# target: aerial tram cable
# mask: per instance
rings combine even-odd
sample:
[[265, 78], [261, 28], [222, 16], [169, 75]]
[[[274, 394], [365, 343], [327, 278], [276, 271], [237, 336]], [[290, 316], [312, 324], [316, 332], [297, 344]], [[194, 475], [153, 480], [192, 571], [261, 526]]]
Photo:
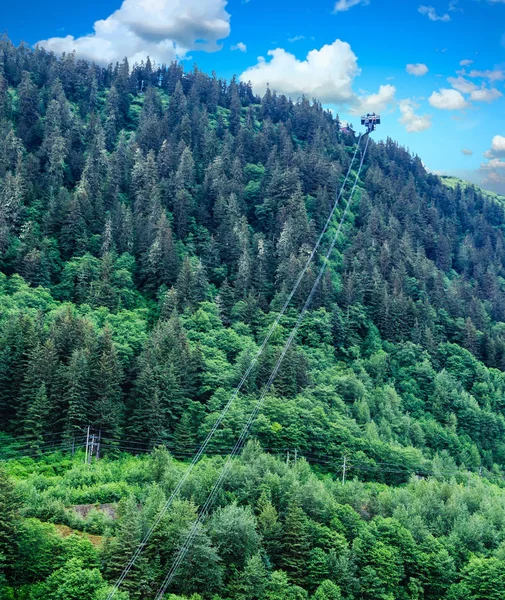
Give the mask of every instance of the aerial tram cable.
[[362, 153], [360, 163], [353, 186], [338, 226], [315, 281], [297, 320], [267, 381], [234, 447], [228, 456], [219, 476], [178, 552], [154, 600], [161, 600], [172, 582], [179, 567], [182, 563], [198, 531], [201, 524], [205, 519], [230, 469], [233, 459], [242, 449], [265, 398], [278, 373], [280, 366], [298, 331], [305, 315], [309, 308], [315, 293], [324, 274], [330, 258], [338, 239], [357, 185], [370, 139], [367, 130], [367, 139], [365, 147]]
[[151, 526], [140, 543], [106, 598], [106, 600], [111, 600], [135, 563], [156, 528], [172, 504], [196, 464], [201, 458], [214, 434], [230, 408], [256, 364], [280, 322], [310, 265], [319, 247], [330, 224], [343, 193], [357, 154], [363, 134], [359, 133], [355, 151], [341, 187], [322, 231], [293, 287], [276, 318], [270, 327], [260, 347], [244, 373], [239, 383], [232, 393], [229, 400], [220, 414], [217, 420], [169, 497]]

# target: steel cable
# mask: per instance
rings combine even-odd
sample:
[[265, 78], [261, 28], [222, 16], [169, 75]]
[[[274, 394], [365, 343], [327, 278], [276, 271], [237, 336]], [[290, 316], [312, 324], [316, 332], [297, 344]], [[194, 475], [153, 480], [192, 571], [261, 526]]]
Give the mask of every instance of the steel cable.
[[106, 600], [111, 600], [140, 555], [151, 536], [172, 504], [196, 464], [204, 453], [209, 443], [243, 386], [274, 333], [297, 290], [317, 251], [330, 224], [344, 190], [360, 145], [362, 134], [359, 134], [355, 151], [343, 182], [323, 229], [292, 289], [276, 318], [272, 324], [260, 347], [242, 377], [212, 428], [174, 489], [137, 548], [107, 596]]
[[336, 244], [359, 179], [370, 137], [367, 137], [366, 145], [362, 154], [358, 171], [350, 194], [338, 226], [315, 281], [299, 316], [288, 338], [267, 382], [263, 388], [254, 408], [249, 417], [233, 449], [229, 455], [205, 503], [199, 513], [176, 556], [174, 561], [154, 600], [161, 600], [172, 581], [180, 565], [183, 561], [199, 529], [200, 525], [205, 518], [217, 495], [225, 478], [229, 472], [233, 459], [243, 446], [247, 438], [252, 425], [275, 378], [286, 354], [297, 333], [326, 269], [330, 257]]

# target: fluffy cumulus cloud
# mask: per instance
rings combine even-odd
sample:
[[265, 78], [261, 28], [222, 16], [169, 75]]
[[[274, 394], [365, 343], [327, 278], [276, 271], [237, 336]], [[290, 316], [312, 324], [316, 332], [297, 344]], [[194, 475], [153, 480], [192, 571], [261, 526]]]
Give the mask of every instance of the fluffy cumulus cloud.
[[360, 74], [356, 56], [348, 43], [337, 39], [331, 44], [310, 51], [302, 61], [293, 54], [281, 48], [270, 50], [267, 59], [259, 56], [257, 64], [249, 68], [241, 74], [240, 80], [244, 82], [250, 81], [255, 92], [261, 95], [269, 88], [294, 99], [302, 96], [328, 103], [344, 106], [354, 113], [384, 110], [394, 99], [396, 88], [391, 85], [381, 85], [377, 93], [359, 96], [355, 93], [352, 86], [356, 76]]
[[491, 146], [490, 150], [486, 151], [484, 154], [485, 157], [491, 159], [502, 157], [505, 157], [505, 137], [500, 135], [495, 135], [492, 140]]
[[415, 114], [415, 110], [420, 107], [414, 103], [410, 99], [406, 99], [400, 101], [398, 106], [402, 116], [400, 117], [399, 122], [404, 125], [407, 132], [409, 133], [420, 132], [430, 128], [432, 124], [431, 122], [432, 116], [427, 114], [423, 115], [419, 115]]
[[461, 151], [462, 154], [466, 156], [470, 156], [473, 155], [473, 151], [471, 149], [463, 148]]
[[490, 103], [498, 99], [503, 96], [502, 92], [495, 88], [489, 88], [483, 83], [480, 88], [472, 81], [460, 75], [457, 77], [449, 77], [448, 81], [454, 89], [461, 93], [470, 95], [470, 100], [476, 102], [483, 102]]
[[247, 45], [242, 42], [240, 42], [235, 45], [232, 45], [231, 48], [232, 51], [236, 51], [237, 50], [242, 52], [246, 52], [247, 50]]
[[504, 154], [505, 156], [505, 137], [500, 135], [495, 135], [492, 141], [492, 151], [496, 152], [498, 154]]
[[466, 108], [468, 104], [463, 95], [458, 90], [443, 88], [437, 92], [433, 92], [429, 98], [429, 103], [434, 107], [441, 110], [460, 110]]
[[263, 94], [269, 85], [271, 89], [279, 93], [295, 98], [303, 95], [323, 101], [338, 104], [351, 102], [355, 97], [352, 87], [354, 77], [360, 73], [357, 62], [357, 58], [348, 43], [336, 39], [334, 43], [310, 51], [304, 60], [299, 60], [292, 54], [281, 48], [268, 51], [269, 60], [259, 56], [257, 64], [247, 69], [239, 78], [244, 82], [250, 81], [256, 93]]
[[498, 99], [504, 95], [496, 88], [490, 88], [483, 87], [472, 91], [470, 95], [470, 100], [478, 102], [483, 102], [490, 103]]
[[478, 86], [473, 82], [466, 79], [460, 75], [461, 76], [455, 77], [449, 77], [448, 81], [452, 86], [455, 89], [463, 93], [468, 94], [478, 89]]
[[481, 164], [480, 168], [480, 172], [484, 177], [482, 185], [501, 194], [505, 194], [505, 137], [500, 135], [495, 135], [492, 140], [491, 147], [483, 156], [489, 160]]
[[334, 7], [334, 12], [341, 12], [349, 10], [351, 8], [360, 4], [367, 5], [369, 4], [369, 0], [338, 0]]
[[429, 70], [427, 66], [424, 64], [420, 63], [416, 63], [414, 64], [408, 64], [406, 65], [406, 69], [407, 73], [408, 73], [415, 76], [423, 76], [427, 74]]
[[462, 59], [459, 64], [464, 67], [464, 66], [468, 66], [472, 64], [473, 64], [474, 61], [470, 59]]
[[449, 14], [438, 15], [434, 7], [432, 6], [420, 5], [417, 11], [422, 14], [427, 16], [431, 21], [438, 21], [447, 22], [451, 20], [451, 18]]
[[134, 62], [145, 59], [147, 55], [158, 62], [168, 62], [177, 58], [184, 58], [190, 50], [201, 50], [212, 52], [222, 48], [218, 42], [230, 34], [230, 15], [225, 9], [228, 0], [124, 0], [120, 8], [104, 20], [96, 21], [93, 26], [94, 32], [88, 35], [76, 38], [70, 35], [43, 40], [37, 43], [48, 50], [57, 53], [76, 51], [79, 57], [103, 64], [119, 61], [126, 56]]
[[485, 170], [505, 169], [505, 161], [499, 158], [493, 158], [487, 163], [482, 164], [481, 168]]
[[370, 113], [374, 112], [379, 113], [383, 111], [394, 102], [396, 89], [393, 85], [388, 84], [380, 86], [378, 92], [368, 95], [358, 96], [354, 106], [351, 107], [350, 112], [354, 114]]
[[[482, 71], [473, 70], [468, 73], [465, 70], [457, 71], [459, 77], [448, 77], [448, 81], [454, 89], [463, 94], [468, 94], [471, 102], [483, 102], [490, 103], [502, 97], [503, 93], [495, 87], [487, 87], [492, 86], [494, 82], [499, 81], [502, 77], [502, 71], [498, 69]], [[481, 78], [480, 86], [470, 79]], [[466, 64], [472, 61], [460, 61]], [[488, 82], [484, 81], [486, 78]]]

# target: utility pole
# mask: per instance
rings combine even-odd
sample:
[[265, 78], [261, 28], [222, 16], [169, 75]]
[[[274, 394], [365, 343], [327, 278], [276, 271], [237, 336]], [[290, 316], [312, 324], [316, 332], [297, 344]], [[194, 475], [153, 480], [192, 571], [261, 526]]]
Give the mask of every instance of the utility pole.
[[100, 456], [100, 451], [101, 433], [101, 428], [99, 431], [97, 443], [96, 456], [96, 460], [99, 460]]
[[86, 442], [85, 461], [84, 461], [86, 465], [88, 462], [88, 448], [90, 431], [90, 427], [88, 424], [87, 433]]
[[93, 433], [91, 438], [90, 449], [89, 453], [88, 454], [88, 462], [91, 463], [95, 444], [95, 434]]
[[343, 467], [342, 480], [342, 484], [345, 484], [346, 468], [346, 457], [344, 454]]

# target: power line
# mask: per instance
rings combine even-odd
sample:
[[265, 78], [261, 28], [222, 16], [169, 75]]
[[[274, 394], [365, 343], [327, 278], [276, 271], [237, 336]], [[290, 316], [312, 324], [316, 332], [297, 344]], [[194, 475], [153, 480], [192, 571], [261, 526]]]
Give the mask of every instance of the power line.
[[[440, 474], [445, 475], [453, 475], [467, 473], [483, 473], [481, 466], [467, 466], [463, 468], [457, 466], [453, 469], [438, 469], [426, 464], [408, 465], [403, 466], [397, 462], [379, 461], [372, 457], [365, 461], [350, 457], [348, 452], [346, 456], [346, 472], [352, 471], [409, 474], [419, 474], [428, 476]], [[85, 447], [85, 436], [71, 440], [67, 440], [57, 444], [52, 441], [45, 442], [34, 448], [32, 444], [24, 443], [22, 447], [16, 447], [14, 451], [16, 455], [3, 458], [1, 462], [25, 458], [36, 458], [54, 453], [71, 451], [72, 447], [78, 448]], [[306, 451], [291, 447], [271, 447], [261, 446], [262, 450], [276, 456], [280, 456], [287, 452], [300, 453], [300, 458], [304, 458], [312, 464], [332, 467], [342, 463], [344, 456], [336, 456], [332, 458], [324, 459], [314, 452]], [[131, 453], [140, 453], [147, 454], [153, 452], [153, 446], [145, 442], [129, 438], [112, 445], [105, 443], [103, 447]], [[214, 445], [207, 453], [210, 456], [226, 456], [229, 452], [229, 445]], [[181, 456], [193, 456], [193, 450], [189, 448], [185, 450], [177, 450], [177, 454]], [[165, 447], [175, 447], [174, 442], [158, 442], [158, 444]], [[502, 473], [493, 473], [497, 476], [504, 478]], [[197, 443], [190, 448], [198, 447]], [[486, 473], [492, 473], [486, 469]]]
[[[353, 472], [365, 472], [397, 474], [407, 475], [412, 474], [426, 476], [444, 475], [448, 476], [469, 474], [492, 474], [505, 480], [503, 473], [493, 473], [488, 470], [483, 471], [481, 466], [474, 466], [456, 467], [452, 469], [440, 469], [425, 465], [414, 465], [401, 467], [401, 464], [382, 461], [377, 461], [371, 458], [366, 462], [350, 458], [348, 454], [327, 459], [322, 459], [319, 455], [309, 452], [302, 452], [298, 449], [277, 447], [271, 448], [261, 446], [262, 450], [279, 459], [288, 451], [298, 455], [298, 459], [304, 459], [311, 464], [332, 467], [340, 466], [344, 458], [346, 459], [346, 473]], [[25, 458], [36, 458], [60, 452], [71, 452], [71, 442], [56, 447], [52, 446], [45, 449], [37, 450], [30, 449], [20, 456], [3, 459], [0, 462]], [[210, 456], [228, 456], [230, 447], [221, 446], [210, 451]], [[131, 449], [128, 445], [117, 444], [114, 448], [129, 453]], [[145, 454], [151, 453], [153, 449], [145, 448], [140, 450], [135, 449], [136, 452], [141, 452]], [[191, 451], [180, 452], [180, 455], [193, 456]], [[85, 440], [83, 439], [78, 447], [84, 448]]]
[[220, 425], [267, 345], [274, 332], [279, 324], [280, 320], [287, 309], [310, 265], [319, 247], [330, 224], [344, 190], [360, 145], [362, 134], [359, 135], [355, 151], [344, 180], [321, 233], [297, 279], [281, 310], [272, 324], [260, 347], [256, 353], [224, 408], [199, 449], [194, 456], [192, 460], [150, 528], [140, 543], [105, 600], [111, 600], [144, 548], [156, 528], [176, 497], [190, 473], [205, 451], [210, 441]]
[[254, 421], [273, 382], [278, 373], [279, 368], [297, 333], [326, 269], [328, 262], [336, 244], [357, 185], [370, 139], [367, 135], [366, 144], [361, 156], [360, 163], [353, 186], [337, 228], [322, 264], [317, 277], [295, 324], [271, 373], [269, 378], [262, 391], [233, 449], [229, 455], [205, 503], [200, 511], [176, 556], [154, 600], [162, 600], [177, 571], [184, 559], [196, 535], [201, 523], [206, 517], [209, 510], [212, 505], [223, 482], [229, 471], [233, 459], [243, 446]]

